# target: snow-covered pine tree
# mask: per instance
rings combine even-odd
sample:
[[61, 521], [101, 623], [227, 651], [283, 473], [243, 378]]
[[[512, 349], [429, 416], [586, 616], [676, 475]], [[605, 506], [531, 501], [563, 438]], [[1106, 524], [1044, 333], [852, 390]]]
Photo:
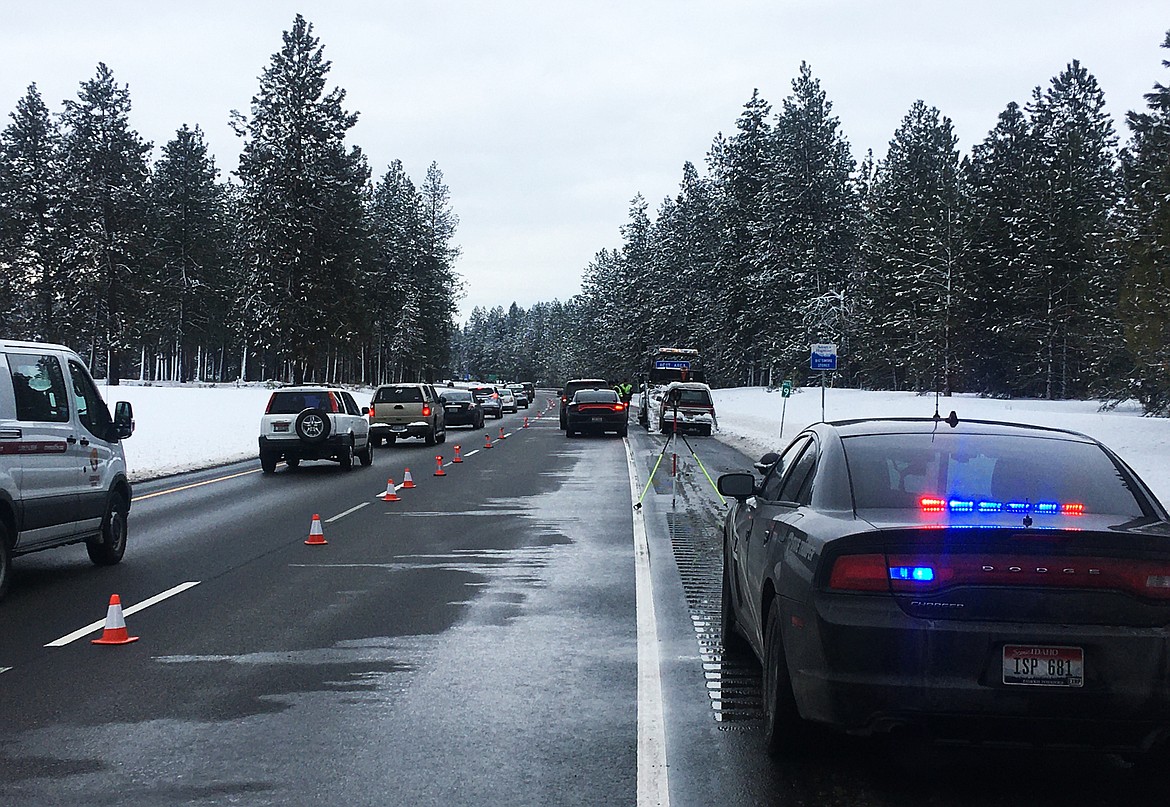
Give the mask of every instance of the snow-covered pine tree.
[[453, 266], [461, 251], [454, 243], [454, 237], [459, 221], [451, 206], [449, 189], [437, 164], [432, 161], [420, 190], [421, 215], [424, 226], [424, 240], [423, 261], [419, 264], [416, 288], [419, 295], [419, 310], [423, 334], [422, 370], [428, 379], [433, 379], [439, 370], [446, 367], [450, 354], [451, 337], [455, 329], [454, 313], [457, 301], [463, 294], [462, 283]]
[[[406, 368], [416, 373], [421, 366], [417, 352], [425, 338], [418, 305], [418, 277], [423, 273], [419, 267], [425, 260], [426, 227], [421, 214], [422, 204], [419, 193], [399, 160], [394, 160], [375, 187], [369, 209], [369, 226], [371, 237], [371, 255], [362, 279], [363, 293], [372, 321], [374, 376], [379, 383], [399, 380]], [[408, 307], [407, 300], [416, 301]]]
[[880, 163], [869, 197], [869, 233], [865, 244], [864, 309], [856, 347], [869, 384], [880, 387], [949, 393], [957, 370], [954, 365], [953, 320], [955, 302], [964, 292], [960, 275], [962, 244], [958, 154], [951, 121], [920, 100], [915, 102], [891, 141], [886, 159]]
[[757, 340], [767, 323], [760, 323], [751, 315], [750, 304], [759, 292], [750, 285], [751, 257], [760, 207], [760, 195], [765, 184], [771, 144], [770, 106], [755, 89], [736, 123], [737, 132], [729, 138], [717, 136], [708, 154], [708, 163], [716, 194], [721, 242], [721, 253], [717, 264], [718, 284], [721, 290], [719, 320], [723, 322], [726, 351], [718, 360], [722, 375], [734, 383], [755, 382], [758, 376], [761, 347]]
[[129, 127], [130, 99], [128, 87], [117, 85], [110, 69], [102, 62], [93, 78], [82, 83], [76, 100], [65, 100], [62, 116], [63, 173], [70, 178], [63, 199], [63, 221], [66, 313], [64, 325], [82, 351], [90, 351], [91, 368], [105, 375], [111, 385], [121, 382], [123, 350], [137, 344], [151, 248], [148, 236], [147, 158], [152, 146]]
[[807, 63], [801, 63], [799, 75], [774, 122], [764, 184], [760, 193], [758, 218], [749, 258], [752, 267], [751, 286], [766, 293], [758, 294], [748, 309], [763, 327], [769, 349], [764, 357], [767, 367], [785, 375], [806, 368], [810, 342], [837, 342], [840, 352], [848, 356], [846, 318], [839, 315], [851, 295], [849, 284], [859, 258], [860, 226], [859, 194], [852, 180], [855, 164], [828, 99]]
[[1025, 388], [1020, 381], [1027, 377], [1026, 365], [1033, 364], [1040, 338], [1038, 326], [1042, 321], [1035, 303], [1035, 275], [1027, 258], [1026, 233], [1021, 226], [1027, 212], [1030, 128], [1022, 111], [1014, 101], [1001, 112], [996, 126], [982, 143], [975, 146], [964, 168], [967, 213], [964, 224], [970, 246], [963, 261], [970, 284], [956, 318], [957, 343], [967, 374], [968, 389], [991, 395], [1006, 395]]
[[32, 83], [10, 116], [12, 121], [0, 134], [0, 331], [13, 336], [58, 342], [64, 338], [64, 306], [59, 222], [63, 183], [59, 128], [53, 120], [36, 86]]
[[[1125, 334], [1125, 344], [1133, 366], [1127, 390], [1141, 402], [1146, 413], [1164, 416], [1170, 415], [1170, 87], [1156, 81], [1153, 90], [1145, 96], [1147, 112], [1131, 111], [1126, 117], [1132, 140], [1121, 156], [1125, 191], [1121, 235], [1127, 246], [1127, 270], [1122, 287], [1119, 311]], [[1170, 49], [1170, 31], [1161, 46]], [[1162, 60], [1163, 67], [1170, 68], [1170, 60]]]
[[1119, 262], [1111, 242], [1111, 213], [1119, 196], [1116, 170], [1116, 137], [1097, 80], [1075, 60], [1043, 90], [1036, 88], [1030, 105], [1032, 144], [1028, 183], [1029, 197], [1024, 211], [1025, 257], [1035, 275], [1028, 300], [1042, 320], [1039, 349], [1033, 359], [1034, 386], [1024, 392], [1049, 398], [1067, 398], [1088, 395], [1107, 375], [1114, 349], [1122, 343], [1115, 311], [1119, 285]]
[[261, 76], [259, 92], [252, 99], [250, 118], [237, 117], [237, 132], [246, 140], [239, 162], [242, 261], [248, 274], [242, 299], [246, 301], [243, 324], [250, 341], [271, 351], [275, 361], [267, 366], [289, 366], [293, 380], [313, 379], [323, 366], [327, 351], [338, 344], [355, 344], [366, 318], [358, 278], [368, 245], [363, 195], [370, 173], [360, 148], [346, 148], [345, 137], [358, 118], [342, 108], [346, 92], [338, 87], [324, 93], [330, 64], [310, 24], [298, 13], [290, 30], [283, 33], [283, 44]]
[[143, 336], [151, 342], [151, 348], [171, 357], [169, 364], [176, 369], [172, 380], [184, 381], [204, 376], [195, 363], [197, 356], [210, 355], [231, 339], [227, 326], [230, 293], [238, 279], [232, 275], [226, 188], [218, 182], [219, 173], [200, 128], [183, 125], [163, 148], [162, 156], [154, 166], [149, 186], [155, 256], [153, 284], [144, 312]]

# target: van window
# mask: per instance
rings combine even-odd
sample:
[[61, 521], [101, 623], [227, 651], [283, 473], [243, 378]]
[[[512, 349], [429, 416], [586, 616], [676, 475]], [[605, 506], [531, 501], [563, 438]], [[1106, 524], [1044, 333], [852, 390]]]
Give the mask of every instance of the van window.
[[29, 422], [55, 422], [64, 423], [70, 420], [67, 392], [61, 365], [55, 356], [43, 355], [8, 354], [7, 358], [15, 395], [17, 420]]
[[77, 361], [69, 360], [69, 368], [73, 383], [74, 403], [77, 409], [79, 422], [93, 435], [107, 441], [112, 433], [112, 420], [107, 407], [85, 369]]

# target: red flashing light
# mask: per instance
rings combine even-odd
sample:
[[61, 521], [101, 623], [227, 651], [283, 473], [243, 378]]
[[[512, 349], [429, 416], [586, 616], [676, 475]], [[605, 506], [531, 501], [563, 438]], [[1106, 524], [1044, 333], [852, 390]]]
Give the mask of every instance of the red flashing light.
[[943, 512], [946, 507], [946, 500], [934, 497], [924, 497], [920, 499], [920, 507], [923, 512]]
[[1085, 509], [1085, 505], [1081, 503], [1067, 503], [1062, 505], [1061, 512], [1066, 515], [1077, 516], [1084, 515]]

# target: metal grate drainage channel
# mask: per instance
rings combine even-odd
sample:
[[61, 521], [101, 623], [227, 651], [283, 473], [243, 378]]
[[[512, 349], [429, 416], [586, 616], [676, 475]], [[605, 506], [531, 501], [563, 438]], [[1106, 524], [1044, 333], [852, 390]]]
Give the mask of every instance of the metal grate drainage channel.
[[726, 658], [720, 639], [720, 611], [722, 560], [717, 528], [695, 524], [694, 518], [688, 514], [667, 513], [667, 526], [673, 552], [679, 572], [699, 647], [707, 695], [710, 700], [714, 718], [720, 725], [720, 730], [739, 731], [755, 728], [754, 721], [760, 720], [761, 678], [760, 667], [750, 659]]

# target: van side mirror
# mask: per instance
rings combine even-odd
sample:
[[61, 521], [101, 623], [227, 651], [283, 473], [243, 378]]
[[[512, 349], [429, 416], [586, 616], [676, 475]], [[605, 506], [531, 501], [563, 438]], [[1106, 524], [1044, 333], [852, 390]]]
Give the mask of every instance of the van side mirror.
[[115, 404], [114, 427], [114, 431], [119, 439], [124, 439], [129, 437], [133, 434], [135, 426], [132, 407], [131, 403], [126, 401], [120, 401]]
[[717, 482], [717, 488], [720, 494], [734, 498], [741, 502], [756, 494], [756, 488], [755, 477], [749, 473], [729, 473], [719, 476]]

